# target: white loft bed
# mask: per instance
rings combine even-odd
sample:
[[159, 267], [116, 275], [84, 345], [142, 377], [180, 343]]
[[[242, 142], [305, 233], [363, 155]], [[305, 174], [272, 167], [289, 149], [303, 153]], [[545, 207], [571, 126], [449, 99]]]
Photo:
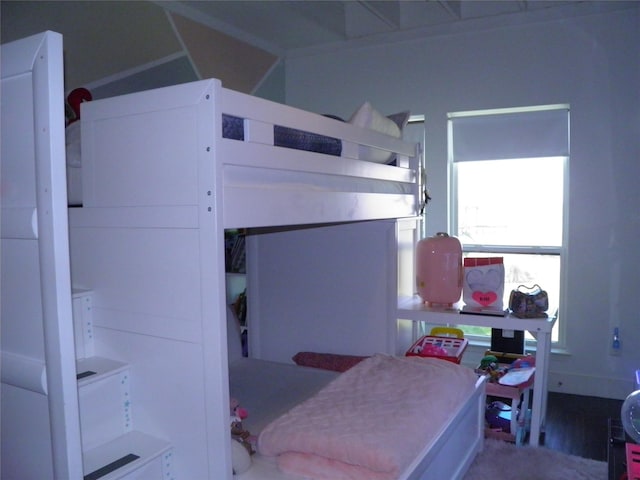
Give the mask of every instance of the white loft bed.
[[[173, 448], [171, 478], [230, 478], [231, 468], [227, 345], [223, 229], [327, 224], [415, 217], [420, 204], [419, 153], [415, 145], [328, 118], [227, 90], [214, 79], [92, 102], [82, 107], [82, 208], [69, 209], [72, 276], [74, 286], [92, 291], [93, 353], [130, 364], [134, 428], [169, 442]], [[401, 478], [460, 478], [482, 445], [483, 382], [479, 382], [473, 394], [453, 416], [431, 446], [418, 456]], [[274, 124], [339, 139], [341, 145], [341, 157], [274, 146]], [[222, 138], [222, 114], [243, 118], [244, 141]], [[363, 145], [389, 151], [397, 157], [397, 166], [366, 162]]]

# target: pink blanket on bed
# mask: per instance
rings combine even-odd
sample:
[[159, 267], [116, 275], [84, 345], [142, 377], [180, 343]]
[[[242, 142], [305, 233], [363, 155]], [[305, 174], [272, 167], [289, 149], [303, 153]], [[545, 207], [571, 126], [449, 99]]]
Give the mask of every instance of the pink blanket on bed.
[[450, 362], [430, 358], [375, 355], [342, 374], [311, 398], [297, 406], [267, 426], [259, 436], [258, 447], [261, 455], [276, 456], [281, 471], [315, 479], [340, 480], [389, 480], [398, 478], [424, 448], [432, 442], [447, 424], [451, 416], [473, 391], [477, 376], [472, 370]]

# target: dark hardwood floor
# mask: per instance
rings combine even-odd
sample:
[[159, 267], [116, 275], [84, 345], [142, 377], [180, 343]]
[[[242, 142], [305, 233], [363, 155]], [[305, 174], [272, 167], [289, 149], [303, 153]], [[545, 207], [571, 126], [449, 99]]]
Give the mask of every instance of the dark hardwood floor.
[[607, 461], [608, 431], [608, 418], [614, 418], [619, 419], [622, 400], [618, 400], [549, 392], [545, 431], [543, 438], [543, 445], [549, 448], [569, 454], [601, 461]]

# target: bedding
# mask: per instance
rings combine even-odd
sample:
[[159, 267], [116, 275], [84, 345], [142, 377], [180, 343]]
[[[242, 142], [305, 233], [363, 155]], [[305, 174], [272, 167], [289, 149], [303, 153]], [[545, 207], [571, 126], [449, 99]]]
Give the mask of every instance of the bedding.
[[[342, 151], [342, 143], [340, 139], [330, 137], [312, 133], [292, 128], [274, 125], [274, 145], [282, 147], [308, 151], [336, 156], [340, 156]], [[223, 138], [244, 141], [244, 121], [241, 117], [223, 114]]]
[[[276, 146], [301, 150], [336, 156], [340, 156], [342, 152], [342, 141], [339, 139], [279, 125], [274, 125], [274, 145]], [[377, 111], [369, 102], [365, 102], [354, 113], [348, 121], [352, 125], [376, 131], [397, 138], [402, 138], [402, 132], [408, 121], [411, 112], [406, 111], [386, 116]], [[223, 113], [222, 124], [223, 138], [244, 141], [244, 120], [240, 117]], [[378, 163], [390, 163], [393, 159], [393, 154], [366, 146], [359, 146], [359, 158]], [[342, 122], [342, 119], [333, 115], [324, 115]]]
[[229, 388], [231, 397], [238, 400], [250, 415], [242, 421], [244, 428], [256, 435], [271, 421], [314, 394], [338, 375], [336, 372], [307, 367], [242, 357], [240, 327], [232, 308], [227, 307], [227, 335], [229, 370]]
[[253, 435], [257, 435], [272, 421], [315, 394], [323, 387], [338, 376], [338, 373], [314, 368], [248, 358], [236, 358], [229, 366], [230, 396], [238, 401], [248, 413], [247, 418], [243, 419], [243, 427]]
[[[376, 110], [369, 102], [365, 102], [356, 111], [349, 120], [349, 123], [355, 126], [372, 130], [397, 138], [401, 138], [403, 130], [409, 120], [410, 112], [407, 111], [385, 116]], [[394, 160], [394, 154], [366, 146], [360, 144], [359, 149], [359, 158], [378, 163], [389, 163]]]
[[82, 205], [81, 176], [81, 137], [80, 122], [75, 122], [67, 126], [65, 130], [66, 163], [67, 185], [67, 194], [69, 206]]
[[398, 478], [425, 447], [431, 445], [448, 423], [452, 414], [467, 400], [475, 388], [477, 377], [471, 369], [437, 359], [413, 357], [392, 357], [378, 354], [364, 360], [342, 374], [312, 397], [298, 405], [268, 425], [259, 435], [258, 450], [264, 456], [276, 457], [278, 466], [284, 473], [317, 479], [390, 480]]

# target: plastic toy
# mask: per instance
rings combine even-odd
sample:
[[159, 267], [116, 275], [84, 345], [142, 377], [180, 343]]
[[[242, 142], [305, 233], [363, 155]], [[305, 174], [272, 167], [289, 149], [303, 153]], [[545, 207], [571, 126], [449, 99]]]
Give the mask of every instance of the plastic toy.
[[493, 355], [487, 355], [482, 358], [479, 366], [475, 372], [490, 376], [489, 377], [488, 381], [493, 382], [497, 382], [505, 373], [505, 368], [500, 366], [499, 362], [497, 357]]
[[489, 428], [507, 432], [509, 432], [511, 427], [511, 420], [512, 410], [510, 405], [499, 401], [494, 401], [487, 405], [487, 408], [485, 414], [485, 418], [488, 424]]

